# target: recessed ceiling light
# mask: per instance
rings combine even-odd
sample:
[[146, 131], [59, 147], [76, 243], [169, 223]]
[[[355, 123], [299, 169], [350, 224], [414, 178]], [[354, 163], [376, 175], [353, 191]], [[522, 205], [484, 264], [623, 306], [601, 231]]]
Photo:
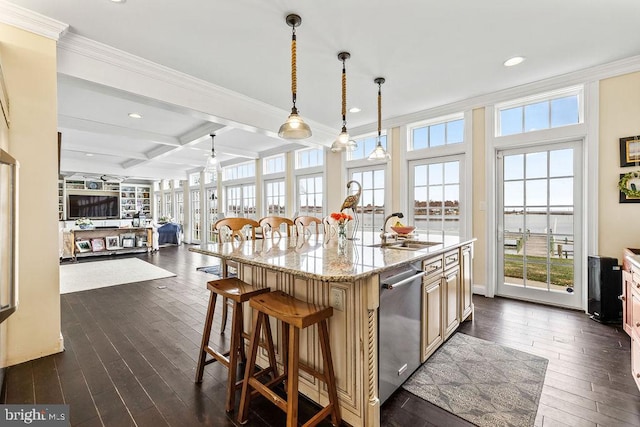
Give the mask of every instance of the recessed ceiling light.
[[85, 155], [89, 157], [94, 156], [94, 154], [90, 153], [85, 153]]
[[110, 0], [111, 2], [118, 3], [123, 3], [127, 0]]
[[141, 119], [142, 117], [142, 115], [138, 113], [130, 113], [127, 115], [131, 118], [137, 119]]
[[359, 108], [357, 107], [353, 107], [349, 109], [349, 112], [353, 113], [357, 113], [363, 111]]
[[503, 65], [507, 67], [509, 67], [517, 65], [521, 63], [525, 60], [525, 58], [520, 56], [516, 56], [506, 60]]

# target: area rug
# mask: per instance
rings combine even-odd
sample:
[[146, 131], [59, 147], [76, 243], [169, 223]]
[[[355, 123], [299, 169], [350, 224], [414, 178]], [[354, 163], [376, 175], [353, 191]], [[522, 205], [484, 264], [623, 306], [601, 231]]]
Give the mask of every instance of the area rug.
[[411, 393], [452, 413], [478, 426], [486, 427], [506, 426], [533, 427], [544, 381], [548, 360], [543, 358], [460, 333], [456, 333], [439, 349], [403, 384], [403, 388]]
[[201, 271], [207, 273], [220, 276], [221, 272], [221, 268], [218, 264], [214, 266], [208, 266], [200, 267], [196, 268], [197, 271]]
[[146, 262], [137, 258], [126, 258], [122, 259], [117, 259], [69, 264], [64, 264], [60, 266], [60, 293], [62, 294], [130, 283], [176, 276], [176, 274]]

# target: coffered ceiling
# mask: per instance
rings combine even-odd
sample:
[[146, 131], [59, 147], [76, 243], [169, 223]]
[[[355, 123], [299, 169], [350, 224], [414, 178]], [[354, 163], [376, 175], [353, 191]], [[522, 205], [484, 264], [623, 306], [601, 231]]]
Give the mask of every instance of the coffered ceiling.
[[[346, 114], [349, 128], [356, 131], [373, 130], [376, 117], [376, 77], [383, 76], [383, 119], [387, 120], [447, 104], [640, 55], [637, 33], [640, 3], [635, 0], [584, 1], [580, 0], [453, 0], [449, 1], [423, 0], [384, 1], [330, 0], [325, 1], [263, 0], [228, 1], [214, 0], [126, 0], [123, 4], [105, 0], [0, 0], [0, 10], [24, 15], [35, 12], [70, 26], [59, 39], [59, 128], [63, 134], [62, 169], [68, 173], [107, 174], [143, 178], [184, 178], [187, 171], [202, 167], [210, 148], [209, 132], [216, 131], [216, 147], [222, 162], [232, 162], [298, 146], [278, 138], [276, 132], [290, 111], [290, 29], [283, 20], [288, 13], [300, 13], [303, 23], [298, 29], [298, 105], [301, 115], [311, 123], [315, 138], [299, 146], [328, 146], [340, 128], [340, 64], [336, 53], [346, 50], [353, 56], [347, 61], [348, 107], [359, 107], [362, 112]], [[77, 54], [77, 45], [95, 43], [111, 50], [103, 74], [88, 68]], [[135, 76], [134, 62], [177, 76], [162, 89], [155, 79]], [[502, 62], [515, 55], [527, 57], [522, 64], [507, 69]], [[143, 115], [142, 120], [129, 118], [131, 111]]]

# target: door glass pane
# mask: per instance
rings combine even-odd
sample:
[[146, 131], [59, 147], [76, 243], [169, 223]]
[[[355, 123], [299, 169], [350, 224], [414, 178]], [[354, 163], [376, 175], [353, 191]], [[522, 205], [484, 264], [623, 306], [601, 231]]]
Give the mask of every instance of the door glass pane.
[[555, 150], [550, 152], [549, 157], [549, 169], [550, 167], [549, 176], [552, 177], [565, 176], [569, 176], [573, 175], [573, 149], [568, 149], [564, 150]]
[[548, 278], [547, 263], [545, 262], [545, 257], [541, 256], [529, 256], [526, 265], [526, 274], [525, 287], [534, 288], [542, 290], [547, 290], [548, 284]]
[[443, 176], [443, 165], [444, 164], [441, 163], [437, 164], [433, 164], [429, 165], [429, 184], [433, 185], [438, 184], [442, 184]]
[[538, 178], [547, 176], [547, 152], [540, 152], [538, 153], [532, 153], [526, 154], [526, 178]]
[[504, 182], [504, 203], [505, 207], [512, 206], [520, 206], [524, 205], [524, 181], [514, 181], [510, 182]]
[[549, 179], [549, 203], [551, 206], [564, 205], [571, 205], [573, 202], [573, 178], [558, 178], [554, 179]]
[[518, 155], [504, 156], [504, 180], [507, 181], [507, 180], [522, 179], [524, 178], [524, 157], [523, 153]]
[[511, 255], [505, 254], [504, 265], [504, 282], [512, 285], [523, 286], [524, 282], [523, 280], [524, 274], [524, 264], [522, 260], [522, 256]]
[[544, 179], [538, 179], [536, 180], [527, 180], [525, 190], [526, 188], [526, 202], [525, 202], [527, 206], [545, 206], [547, 203], [547, 181]]

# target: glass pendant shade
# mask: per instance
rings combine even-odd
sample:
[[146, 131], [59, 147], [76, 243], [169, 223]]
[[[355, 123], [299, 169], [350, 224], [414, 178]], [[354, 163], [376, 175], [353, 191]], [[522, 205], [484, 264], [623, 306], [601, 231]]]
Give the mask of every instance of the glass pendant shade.
[[215, 177], [215, 175], [217, 171], [217, 160], [214, 147], [214, 142], [215, 134], [211, 134], [212, 142], [211, 150], [211, 154], [207, 159], [204, 169], [205, 174], [206, 173], [213, 173]]
[[377, 161], [375, 160], [383, 161], [387, 161], [391, 158], [390, 154], [386, 151], [382, 145], [380, 140], [379, 139], [376, 146], [374, 149], [368, 157], [368, 160]]
[[341, 132], [333, 143], [331, 147], [331, 152], [348, 151], [354, 151], [357, 147], [357, 143], [353, 140], [351, 140], [346, 128], [344, 125]]
[[390, 153], [388, 153], [382, 145], [381, 138], [381, 85], [385, 82], [385, 78], [379, 77], [373, 80], [378, 86], [378, 106], [377, 110], [378, 116], [378, 124], [377, 135], [378, 135], [376, 147], [373, 150], [368, 157], [368, 160], [373, 161], [389, 161], [391, 158]]
[[297, 110], [294, 108], [284, 124], [282, 124], [280, 128], [278, 133], [279, 137], [287, 139], [304, 139], [310, 137], [312, 134], [311, 130], [308, 124], [306, 124], [302, 118], [297, 114]]

